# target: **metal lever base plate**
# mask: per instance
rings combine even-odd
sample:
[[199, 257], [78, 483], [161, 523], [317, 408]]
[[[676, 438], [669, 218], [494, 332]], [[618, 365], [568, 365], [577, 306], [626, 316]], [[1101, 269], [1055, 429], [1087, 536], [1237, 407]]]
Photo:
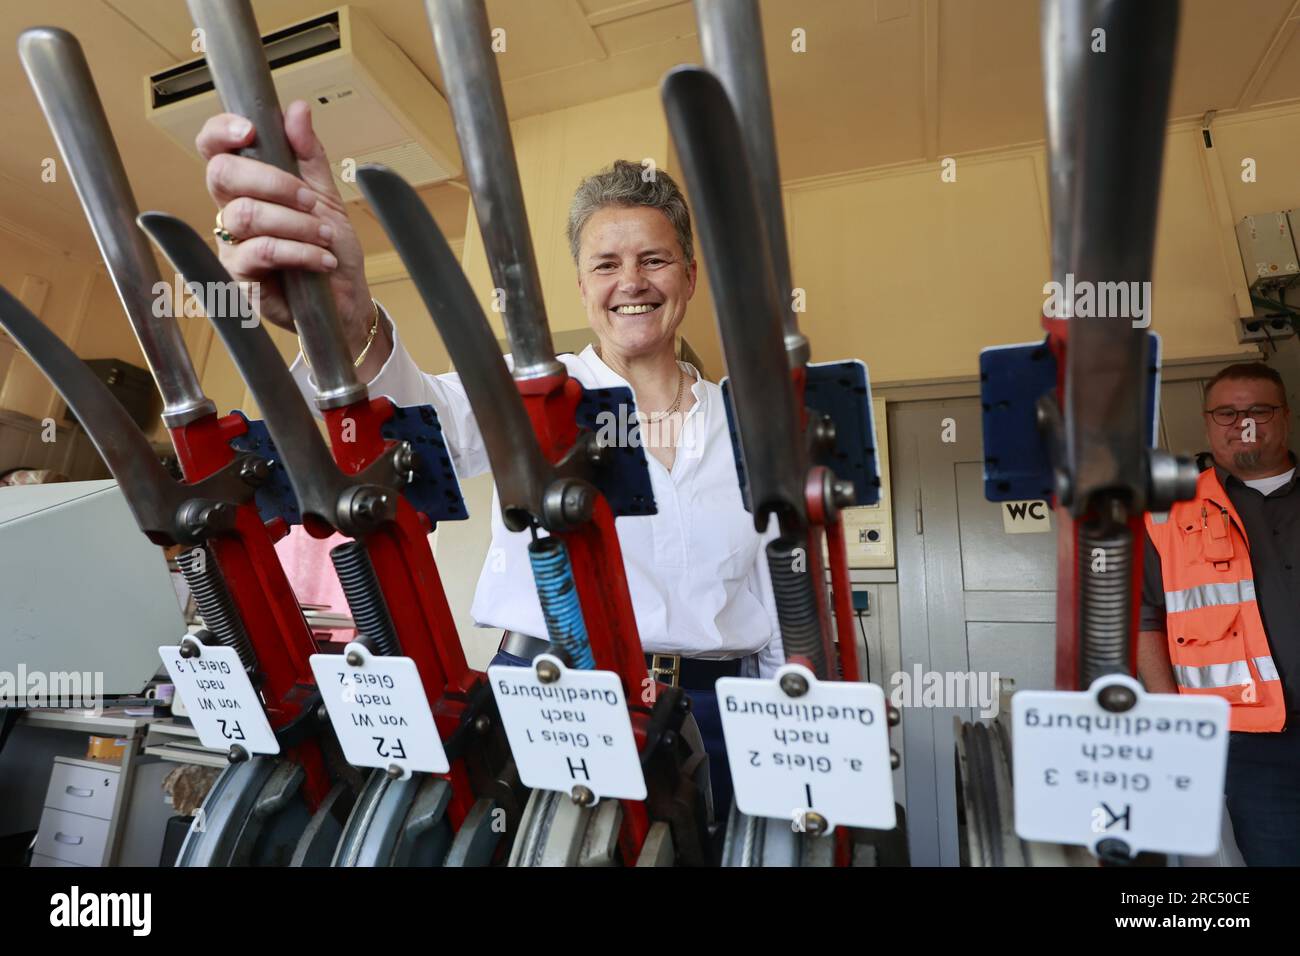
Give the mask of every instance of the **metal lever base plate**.
[[[591, 480], [605, 498], [616, 517], [650, 515], [657, 512], [644, 448], [640, 444], [620, 442], [603, 450], [602, 466], [592, 470]], [[629, 430], [637, 421], [631, 389], [619, 386], [606, 388], [585, 388], [574, 415], [578, 425], [599, 435], [606, 423], [612, 421], [616, 429], [627, 421]]]
[[[815, 449], [811, 463], [829, 468], [839, 480], [853, 481], [855, 495], [854, 506], [873, 505], [879, 502], [881, 484], [868, 373], [865, 364], [858, 360], [837, 361], [806, 365], [805, 404], [811, 417], [829, 417], [834, 429], [834, 441], [829, 447]], [[746, 510], [752, 510], [729, 383], [725, 377], [721, 384], [729, 431], [738, 478]]]
[[[1058, 376], [1058, 363], [1047, 342], [1030, 343], [986, 348], [980, 354], [980, 368], [983, 433], [985, 498], [994, 502], [1052, 498], [1054, 489], [1053, 470], [1047, 442], [1040, 433], [1037, 423], [1037, 402], [1042, 395], [1055, 392]], [[1157, 412], [1160, 372], [1160, 338], [1149, 332], [1148, 386], [1146, 390], [1146, 417], [1150, 424], [1150, 444], [1156, 445], [1158, 423]]]

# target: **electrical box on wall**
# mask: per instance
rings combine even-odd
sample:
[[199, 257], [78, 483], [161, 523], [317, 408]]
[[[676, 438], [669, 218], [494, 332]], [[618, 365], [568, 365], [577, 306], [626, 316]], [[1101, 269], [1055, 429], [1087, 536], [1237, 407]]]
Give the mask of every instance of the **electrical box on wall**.
[[892, 568], [896, 564], [892, 520], [891, 488], [889, 474], [888, 433], [886, 421], [886, 402], [881, 399], [873, 399], [873, 413], [877, 461], [881, 480], [879, 501], [875, 505], [852, 507], [841, 511], [849, 568]]
[[1294, 210], [1286, 210], [1244, 217], [1237, 225], [1236, 232], [1247, 281], [1251, 290], [1287, 285], [1300, 275], [1300, 263], [1294, 237]]

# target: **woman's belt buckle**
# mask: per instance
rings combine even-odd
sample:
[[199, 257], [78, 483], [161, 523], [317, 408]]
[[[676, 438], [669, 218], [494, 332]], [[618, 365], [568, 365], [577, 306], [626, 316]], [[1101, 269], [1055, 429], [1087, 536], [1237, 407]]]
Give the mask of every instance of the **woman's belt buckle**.
[[649, 675], [657, 681], [663, 677], [667, 678], [664, 682], [673, 687], [679, 687], [681, 663], [681, 655], [652, 654]]

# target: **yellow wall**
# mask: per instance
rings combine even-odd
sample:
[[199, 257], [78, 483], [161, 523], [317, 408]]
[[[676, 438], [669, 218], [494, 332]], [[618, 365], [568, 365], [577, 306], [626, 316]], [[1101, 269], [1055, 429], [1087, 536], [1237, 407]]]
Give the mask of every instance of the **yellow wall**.
[[[1048, 220], [1044, 150], [1025, 146], [957, 158], [957, 182], [943, 183], [936, 164], [913, 164], [788, 183], [784, 189], [796, 285], [806, 290], [808, 310], [801, 320], [817, 359], [857, 356], [867, 360], [878, 383], [973, 376], [980, 347], [1037, 338], [1042, 283], [1048, 279]], [[1167, 143], [1156, 256], [1153, 327], [1164, 335], [1167, 359], [1208, 358], [1247, 350], [1236, 343], [1232, 321], [1244, 305], [1244, 283], [1231, 226], [1243, 216], [1291, 207], [1300, 199], [1300, 177], [1293, 158], [1300, 150], [1300, 107], [1291, 106], [1220, 119], [1214, 126], [1215, 149], [1207, 153], [1196, 125], [1172, 126]], [[550, 323], [555, 332], [585, 327], [564, 232], [569, 200], [580, 178], [617, 158], [652, 159], [671, 174], [679, 174], [656, 89], [647, 89], [517, 121], [512, 128]], [[42, 317], [85, 358], [113, 356], [144, 364], [102, 267], [50, 249], [38, 238], [7, 231], [0, 222], [0, 282], [16, 293], [29, 273], [50, 280]], [[376, 247], [367, 262], [376, 296], [392, 309], [418, 362], [432, 371], [447, 368], [447, 355], [394, 255]], [[223, 411], [234, 406], [257, 412], [228, 358], [201, 319], [181, 319], [203, 386]], [[0, 387], [0, 404], [37, 417], [59, 413], [61, 405], [34, 367], [18, 355]], [[724, 370], [705, 281], [682, 330], [715, 378]], [[498, 335], [504, 334], [500, 315], [490, 310], [492, 284], [471, 209], [463, 243], [465, 269]], [[1256, 160], [1257, 181], [1242, 182], [1239, 165], [1245, 156]], [[291, 335], [273, 332], [287, 358], [297, 350]]]
[[[981, 347], [1038, 338], [1043, 283], [1050, 278], [1046, 159], [1042, 147], [1016, 147], [957, 157], [957, 181], [943, 183], [937, 163], [909, 164], [786, 183], [785, 200], [796, 285], [806, 290], [808, 311], [800, 318], [817, 360], [856, 356], [867, 360], [878, 383], [971, 377]], [[1247, 300], [1232, 225], [1244, 215], [1291, 207], [1300, 197], [1300, 178], [1291, 159], [1300, 149], [1300, 108], [1290, 107], [1224, 119], [1215, 125], [1215, 151], [1206, 151], [1197, 125], [1171, 126], [1166, 146], [1153, 285], [1153, 328], [1163, 335], [1166, 359], [1208, 358], [1254, 350], [1236, 343], [1233, 321]], [[656, 89], [649, 89], [529, 118], [511, 124], [551, 328], [557, 331], [585, 326], [564, 234], [568, 202], [581, 177], [617, 158], [650, 158], [681, 179]], [[682, 330], [714, 378], [724, 372], [703, 262], [701, 284]], [[500, 316], [490, 310], [492, 283], [471, 209], [465, 240], [465, 269], [498, 335], [504, 334]], [[1240, 182], [1241, 157], [1257, 159], [1258, 183]]]
[[[1042, 148], [1022, 148], [957, 158], [957, 181], [943, 183], [938, 164], [918, 164], [787, 184], [786, 195], [795, 284], [807, 290], [808, 313], [801, 319], [817, 358], [860, 357], [869, 362], [875, 382], [884, 383], [975, 375], [978, 351], [982, 346], [1029, 340], [1041, 335], [1038, 318], [1050, 269], [1045, 154]], [[1234, 321], [1244, 300], [1244, 281], [1232, 226], [1245, 215], [1293, 207], [1300, 199], [1300, 177], [1293, 158], [1300, 149], [1300, 109], [1292, 107], [1223, 120], [1214, 127], [1215, 150], [1207, 152], [1198, 126], [1171, 127], [1166, 145], [1152, 293], [1152, 328], [1163, 335], [1166, 359], [1207, 358], [1254, 350], [1236, 342]], [[1258, 182], [1241, 181], [1241, 158], [1257, 159]]]

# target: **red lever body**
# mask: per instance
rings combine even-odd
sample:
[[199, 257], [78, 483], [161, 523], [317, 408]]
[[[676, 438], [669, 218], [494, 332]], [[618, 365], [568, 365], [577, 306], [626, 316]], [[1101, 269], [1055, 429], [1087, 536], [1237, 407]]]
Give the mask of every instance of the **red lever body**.
[[[427, 538], [432, 529], [428, 521], [399, 494], [396, 518], [363, 539], [404, 654], [415, 662], [441, 738], [446, 740], [457, 728], [473, 691], [487, 678], [468, 666]], [[357, 474], [396, 444], [382, 436], [381, 427], [392, 417], [394, 405], [383, 396], [323, 412], [335, 461], [344, 473]], [[446, 777], [453, 789], [448, 811], [453, 828], [458, 830], [477, 799], [463, 757], [454, 759]], [[328, 536], [333, 529], [312, 522], [308, 532], [320, 537]]]
[[[237, 507], [234, 533], [214, 537], [209, 544], [254, 649], [265, 680], [261, 692], [271, 726], [278, 731], [300, 716], [315, 683], [308, 659], [315, 650], [315, 642], [273, 546], [289, 530], [282, 520], [264, 524], [255, 503], [250, 500]], [[209, 415], [169, 431], [186, 481], [196, 483], [226, 466], [236, 455], [229, 442], [247, 432], [247, 424], [239, 415]], [[303, 765], [306, 776], [303, 792], [311, 812], [315, 811], [332, 786], [319, 745], [312, 739], [285, 751], [286, 757]]]

